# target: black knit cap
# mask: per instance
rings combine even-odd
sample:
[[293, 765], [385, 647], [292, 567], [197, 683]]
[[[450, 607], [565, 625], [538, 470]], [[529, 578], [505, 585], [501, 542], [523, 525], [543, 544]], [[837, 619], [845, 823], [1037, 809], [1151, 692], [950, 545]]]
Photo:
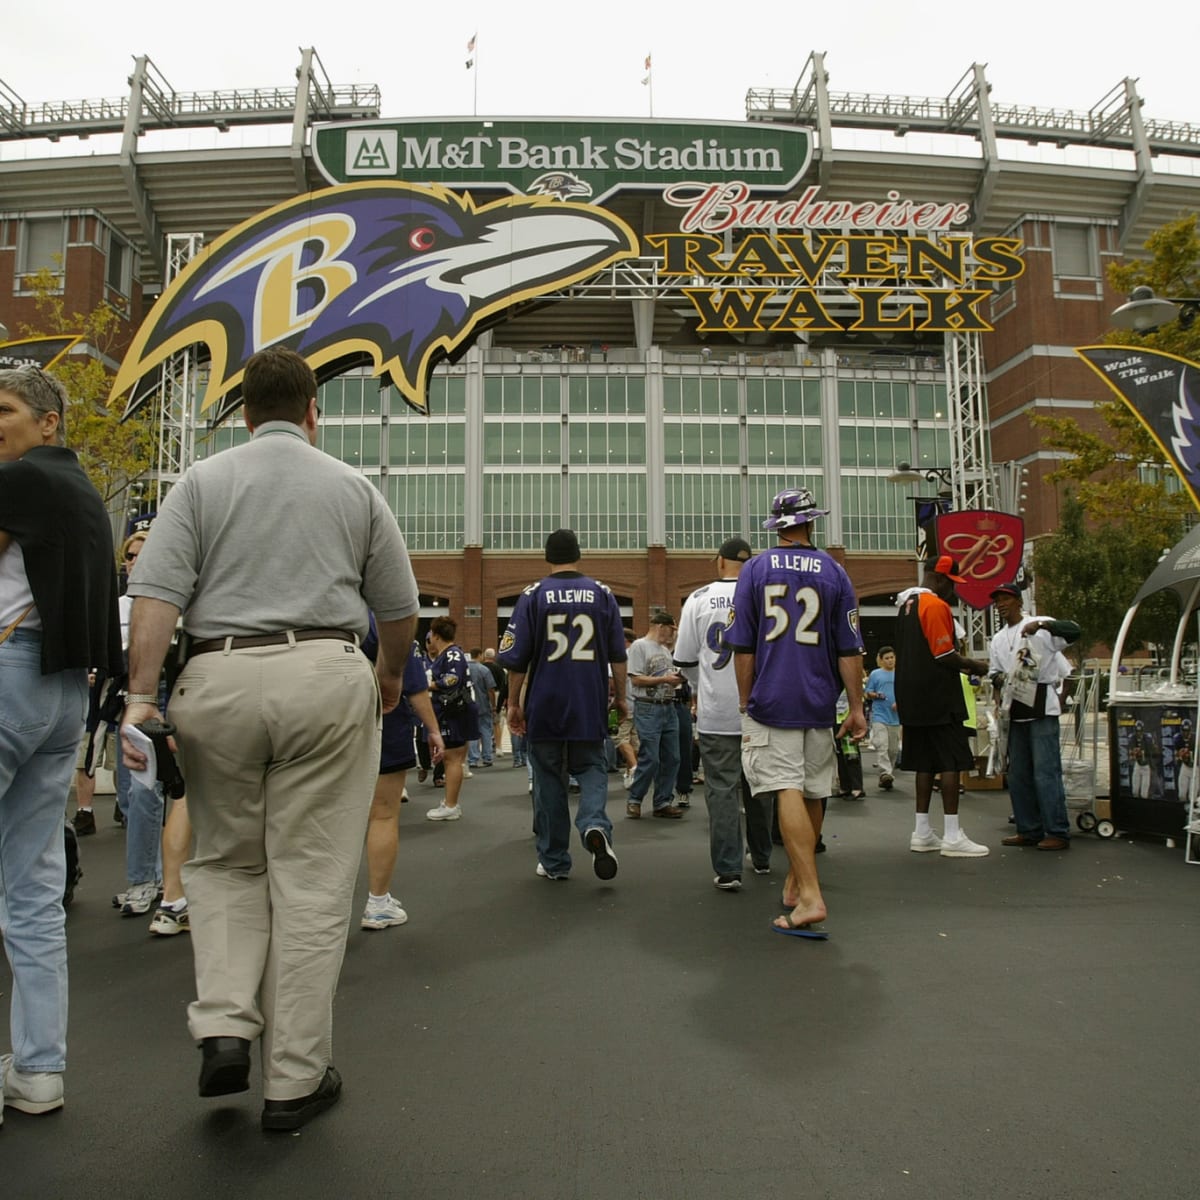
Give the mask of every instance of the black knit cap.
[[582, 557], [578, 539], [574, 531], [568, 528], [559, 528], [547, 537], [545, 548], [545, 560], [552, 565], [561, 565], [577, 562]]

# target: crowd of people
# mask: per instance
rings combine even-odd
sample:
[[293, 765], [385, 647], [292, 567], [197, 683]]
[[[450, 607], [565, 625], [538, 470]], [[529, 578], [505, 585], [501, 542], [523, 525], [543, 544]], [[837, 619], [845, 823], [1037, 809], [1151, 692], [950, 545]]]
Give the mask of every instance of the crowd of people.
[[[986, 662], [963, 655], [951, 607], [959, 566], [946, 554], [927, 562], [922, 584], [899, 595], [895, 638], [866, 673], [855, 591], [843, 566], [814, 544], [814, 522], [825, 514], [805, 488], [780, 491], [763, 524], [778, 544], [757, 554], [736, 534], [717, 548], [712, 580], [688, 596], [679, 615], [656, 607], [641, 638], [625, 626], [616, 596], [586, 569], [575, 531], [559, 528], [545, 540], [546, 574], [521, 594], [497, 649], [461, 648], [454, 619], [439, 615], [417, 639], [418, 589], [402, 535], [378, 490], [354, 470], [317, 450], [316, 378], [300, 356], [278, 347], [253, 355], [244, 373], [243, 414], [251, 440], [193, 466], [167, 494], [149, 530], [137, 529], [121, 547], [121, 595], [107, 513], [63, 439], [67, 397], [56, 380], [35, 368], [0, 372], [0, 909], [13, 980], [11, 1053], [0, 1062], [1, 1103], [36, 1114], [62, 1107], [67, 1035], [63, 801], [76, 776], [75, 834], [95, 832], [93, 770], [106, 756], [117, 772], [117, 811], [126, 827], [126, 886], [113, 899], [123, 917], [155, 911], [149, 928], [159, 936], [190, 932], [197, 984], [187, 1023], [201, 1055], [197, 1091], [206, 1098], [247, 1091], [253, 1047], [260, 1048], [264, 1130], [295, 1130], [337, 1102], [343, 1082], [332, 1060], [332, 1005], [363, 859], [369, 889], [359, 926], [372, 932], [403, 925], [409, 917], [392, 890], [408, 771], [442, 789], [429, 821], [461, 821], [465, 780], [495, 765], [507, 732], [513, 764], [528, 771], [537, 877], [559, 884], [573, 871], [571, 820], [597, 879], [609, 884], [618, 873], [608, 776], [623, 784], [625, 819], [683, 820], [702, 780], [714, 887], [739, 891], [744, 868], [769, 875], [773, 843], [783, 845], [788, 863], [774, 932], [813, 940], [829, 936], [817, 862], [828, 798], [863, 796], [862, 753], [873, 748], [880, 789], [891, 790], [898, 769], [915, 775], [916, 817], [909, 849], [954, 858], [987, 855], [958, 822], [961, 773], [973, 767], [963, 676], [989, 676], [1002, 700], [1016, 831], [1004, 844], [1059, 851], [1070, 846], [1058, 756], [1057, 689], [1078, 625], [1024, 614], [1019, 589], [1005, 584], [993, 595], [1003, 621]], [[186, 796], [163, 794], [172, 755], [186, 780]], [[935, 834], [929, 808], [939, 786], [945, 827]], [[105, 722], [120, 727], [121, 754], [106, 750]]]

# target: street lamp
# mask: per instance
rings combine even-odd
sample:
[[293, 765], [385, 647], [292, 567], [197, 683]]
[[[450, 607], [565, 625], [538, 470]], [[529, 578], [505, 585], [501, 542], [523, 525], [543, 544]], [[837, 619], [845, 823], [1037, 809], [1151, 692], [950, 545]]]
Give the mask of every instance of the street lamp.
[[924, 482], [938, 483], [938, 499], [953, 496], [952, 476], [951, 468], [938, 466], [918, 468], [906, 462], [900, 462], [887, 477], [888, 482], [899, 485]]
[[1123, 304], [1110, 315], [1110, 319], [1115, 327], [1139, 334], [1148, 334], [1177, 319], [1182, 330], [1190, 328], [1200, 311], [1200, 298], [1177, 297], [1164, 299], [1156, 297], [1153, 289], [1145, 285], [1134, 288], [1127, 303]]

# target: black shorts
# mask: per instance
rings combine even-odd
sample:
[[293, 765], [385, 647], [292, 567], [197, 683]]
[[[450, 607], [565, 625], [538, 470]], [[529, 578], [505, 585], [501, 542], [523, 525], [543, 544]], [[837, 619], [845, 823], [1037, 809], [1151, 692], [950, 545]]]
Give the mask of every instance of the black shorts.
[[900, 759], [896, 766], [901, 770], [925, 774], [970, 771], [975, 765], [969, 742], [970, 733], [962, 723], [934, 726], [904, 726]]

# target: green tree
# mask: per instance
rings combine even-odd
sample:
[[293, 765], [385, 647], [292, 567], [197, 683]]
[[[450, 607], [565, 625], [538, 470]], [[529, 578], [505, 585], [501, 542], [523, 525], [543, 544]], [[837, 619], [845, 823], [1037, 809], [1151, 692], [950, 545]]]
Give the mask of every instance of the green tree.
[[[1068, 490], [1063, 503], [1059, 530], [1037, 541], [1033, 556], [1033, 571], [1038, 587], [1038, 610], [1078, 622], [1083, 630], [1082, 647], [1100, 641], [1111, 645], [1133, 598], [1153, 569], [1160, 556], [1174, 542], [1132, 541], [1119, 521], [1089, 527], [1082, 502]], [[1178, 619], [1178, 606], [1172, 594], [1163, 594], [1147, 600], [1140, 608], [1130, 632], [1130, 646], [1150, 642], [1160, 645], [1173, 643]]]
[[52, 372], [63, 382], [71, 402], [66, 421], [66, 444], [78, 454], [80, 463], [106, 503], [120, 495], [134, 479], [144, 474], [154, 462], [156, 431], [151, 410], [143, 409], [123, 424], [120, 419], [127, 403], [126, 397], [110, 408], [107, 403], [113, 375], [105, 363], [111, 360], [121, 331], [119, 314], [105, 303], [86, 313], [68, 311], [63, 296], [57, 292], [58, 278], [49, 268], [24, 278], [24, 286], [33, 291], [37, 321], [21, 325], [24, 336], [78, 335], [97, 352], [91, 356], [70, 356], [55, 365]]
[[[1129, 603], [1164, 549], [1173, 546], [1196, 518], [1195, 506], [1151, 437], [1127, 405], [1115, 400], [1095, 406], [1106, 426], [1102, 433], [1085, 430], [1074, 419], [1035, 414], [1030, 420], [1043, 431], [1043, 444], [1070, 455], [1048, 479], [1070, 489], [1064, 501], [1059, 532], [1038, 542], [1034, 560], [1039, 586], [1039, 607], [1080, 622], [1088, 639], [1111, 643]], [[1146, 242], [1149, 259], [1113, 265], [1108, 272], [1113, 286], [1127, 294], [1140, 284], [1152, 287], [1158, 296], [1200, 296], [1200, 233], [1194, 213], [1160, 227]], [[1200, 352], [1200, 328], [1176, 321], [1147, 335], [1112, 329], [1104, 342], [1146, 347], [1194, 360]], [[1164, 596], [1144, 606], [1131, 632], [1134, 642], [1173, 640], [1176, 618], [1174, 601]]]

